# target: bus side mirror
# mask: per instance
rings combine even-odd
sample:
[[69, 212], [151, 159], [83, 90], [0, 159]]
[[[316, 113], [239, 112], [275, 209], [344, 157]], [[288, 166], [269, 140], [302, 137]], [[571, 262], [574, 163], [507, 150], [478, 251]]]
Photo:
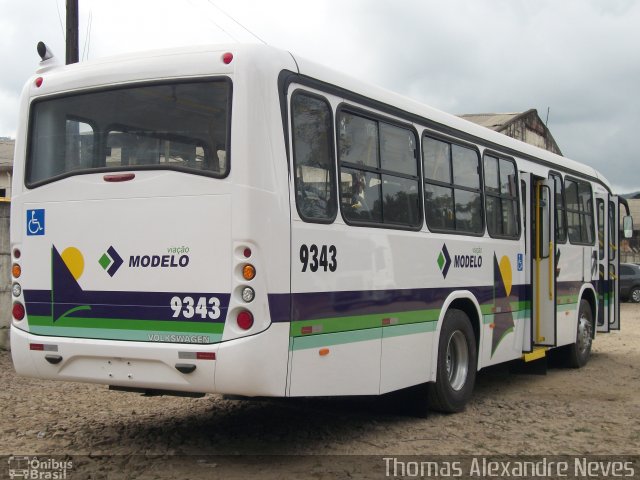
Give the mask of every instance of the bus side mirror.
[[633, 218], [630, 216], [624, 216], [623, 219], [623, 236], [628, 239], [632, 237], [633, 235]]

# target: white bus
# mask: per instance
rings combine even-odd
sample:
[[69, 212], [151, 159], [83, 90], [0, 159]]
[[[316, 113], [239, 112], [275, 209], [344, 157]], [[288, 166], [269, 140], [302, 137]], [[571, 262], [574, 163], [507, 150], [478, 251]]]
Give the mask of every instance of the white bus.
[[596, 333], [620, 328], [617, 287], [619, 201], [604, 178], [593, 169], [269, 47], [232, 45], [154, 52], [55, 67], [45, 55], [40, 69], [24, 88], [16, 144], [11, 221], [13, 300], [11, 343], [14, 364], [18, 374], [42, 378], [99, 383], [121, 390], [198, 394], [210, 392], [250, 396], [290, 396], [377, 395], [423, 384], [430, 407], [449, 412], [462, 410], [471, 396], [477, 370], [502, 362], [543, 358], [550, 349], [562, 349], [570, 366], [585, 365]]

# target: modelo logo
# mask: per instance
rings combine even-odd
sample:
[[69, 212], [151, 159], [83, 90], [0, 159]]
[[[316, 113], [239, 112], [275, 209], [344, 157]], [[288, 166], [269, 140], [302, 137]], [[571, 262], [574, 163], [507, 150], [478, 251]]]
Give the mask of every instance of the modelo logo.
[[479, 247], [473, 248], [471, 255], [457, 254], [453, 256], [453, 261], [452, 261], [445, 243], [442, 248], [437, 259], [437, 263], [444, 278], [446, 278], [450, 267], [457, 268], [481, 268], [483, 263], [482, 254], [482, 248]]
[[190, 259], [188, 255], [182, 255], [178, 256], [174, 255], [133, 255], [129, 257], [129, 268], [158, 268], [156, 267], [164, 268], [172, 268], [181, 267], [183, 268], [188, 266]]
[[482, 255], [454, 255], [454, 268], [480, 268], [482, 265]]

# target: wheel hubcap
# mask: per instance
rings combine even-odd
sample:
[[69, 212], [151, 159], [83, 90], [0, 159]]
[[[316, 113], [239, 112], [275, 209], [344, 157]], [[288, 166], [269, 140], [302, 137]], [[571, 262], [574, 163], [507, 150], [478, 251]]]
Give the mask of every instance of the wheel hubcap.
[[592, 339], [591, 330], [591, 323], [585, 314], [581, 313], [579, 318], [578, 327], [578, 335], [577, 337], [578, 349], [581, 355], [586, 354], [590, 350], [591, 346]]
[[640, 303], [640, 290], [636, 289], [637, 290], [633, 290], [632, 295], [633, 302]]
[[468, 372], [469, 362], [469, 355], [467, 341], [463, 333], [459, 331], [454, 331], [450, 337], [447, 345], [446, 362], [446, 370], [450, 386], [455, 390], [460, 390], [465, 384]]

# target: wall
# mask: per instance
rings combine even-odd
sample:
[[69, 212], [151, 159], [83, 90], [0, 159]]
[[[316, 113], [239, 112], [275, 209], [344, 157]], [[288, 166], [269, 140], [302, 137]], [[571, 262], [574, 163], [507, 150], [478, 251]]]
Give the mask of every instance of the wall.
[[531, 110], [526, 112], [510, 123], [505, 127], [499, 130], [502, 133], [509, 136], [560, 155], [562, 154], [555, 140], [538, 115], [536, 110]]
[[9, 330], [11, 310], [11, 290], [10, 272], [11, 258], [10, 253], [9, 230], [10, 202], [0, 201], [0, 349], [4, 349], [9, 348]]

